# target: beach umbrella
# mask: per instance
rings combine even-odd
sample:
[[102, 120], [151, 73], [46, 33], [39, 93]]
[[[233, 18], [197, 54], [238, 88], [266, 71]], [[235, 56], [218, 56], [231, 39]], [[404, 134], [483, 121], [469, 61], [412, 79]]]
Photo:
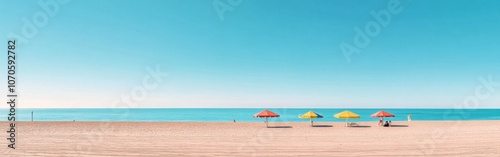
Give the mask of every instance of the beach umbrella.
[[346, 126], [347, 128], [347, 123], [349, 118], [360, 118], [360, 116], [354, 113], [347, 110], [342, 112], [341, 112], [334, 115], [335, 118], [344, 119], [346, 119]]
[[266, 127], [268, 127], [268, 118], [279, 117], [280, 117], [280, 115], [275, 113], [268, 110], [265, 110], [261, 112], [254, 115], [253, 117], [256, 118], [266, 118]]
[[383, 118], [386, 117], [395, 117], [395, 115], [387, 112], [383, 110], [380, 111], [375, 113], [370, 116], [373, 118], [377, 118], [377, 117], [381, 119], [383, 122]]
[[300, 116], [299, 117], [299, 118], [306, 119], [310, 119], [311, 126], [313, 126], [312, 118], [323, 118], [323, 116], [319, 114], [312, 111], [310, 111]]
[[382, 110], [380, 111], [375, 113], [370, 116], [374, 118], [379, 117], [395, 117], [395, 115]]

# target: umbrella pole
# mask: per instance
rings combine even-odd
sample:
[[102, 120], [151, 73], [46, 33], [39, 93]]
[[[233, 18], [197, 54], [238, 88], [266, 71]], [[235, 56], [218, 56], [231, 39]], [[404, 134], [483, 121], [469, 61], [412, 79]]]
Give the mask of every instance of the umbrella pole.
[[346, 118], [345, 127], [347, 127], [348, 118]]
[[266, 128], [268, 128], [268, 118], [266, 116]]
[[312, 128], [313, 126], [312, 117], [311, 119], [310, 117], [310, 124]]

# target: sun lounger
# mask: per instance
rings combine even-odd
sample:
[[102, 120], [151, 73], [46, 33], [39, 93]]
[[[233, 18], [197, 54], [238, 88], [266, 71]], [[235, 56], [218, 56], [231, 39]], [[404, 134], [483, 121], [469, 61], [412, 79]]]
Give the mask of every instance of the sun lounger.
[[360, 126], [358, 124], [353, 122], [349, 122], [348, 125], [349, 126]]

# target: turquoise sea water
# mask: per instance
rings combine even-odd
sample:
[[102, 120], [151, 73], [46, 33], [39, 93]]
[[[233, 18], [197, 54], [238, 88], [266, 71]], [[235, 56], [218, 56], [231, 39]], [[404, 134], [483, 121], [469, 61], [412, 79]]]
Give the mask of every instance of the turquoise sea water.
[[[16, 112], [16, 121], [31, 121], [31, 111], [34, 111], [34, 121], [135, 121], [150, 121], [155, 122], [159, 121], [170, 122], [232, 122], [234, 118], [238, 122], [260, 122], [264, 119], [254, 118], [251, 116], [265, 109], [259, 108], [178, 108], [173, 109], [169, 108], [127, 109], [39, 109], [31, 109], [19, 108]], [[386, 108], [385, 111], [395, 114], [395, 118], [386, 118], [386, 120], [399, 121], [407, 121], [407, 114], [411, 114], [413, 121], [446, 120], [500, 120], [500, 109], [394, 109]], [[299, 119], [298, 116], [308, 111], [312, 110], [324, 116], [324, 118], [314, 120], [314, 121], [331, 122], [342, 122], [345, 120], [333, 118], [333, 114], [346, 110], [346, 109], [330, 108], [302, 109], [296, 108], [270, 108], [270, 110], [281, 115], [279, 118], [271, 118], [270, 121], [279, 122], [307, 122], [309, 119]], [[347, 109], [358, 114], [362, 117], [359, 119], [353, 119], [349, 121], [377, 121], [377, 119], [368, 117], [381, 109]], [[9, 113], [7, 109], [0, 109], [1, 121], [7, 121], [7, 114]]]

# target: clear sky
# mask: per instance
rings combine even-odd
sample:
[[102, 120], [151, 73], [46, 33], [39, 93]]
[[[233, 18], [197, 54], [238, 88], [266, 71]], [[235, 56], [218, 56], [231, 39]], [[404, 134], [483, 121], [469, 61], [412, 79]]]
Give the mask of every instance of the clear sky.
[[[380, 27], [380, 32], [369, 39], [372, 41], [347, 60], [340, 46], [343, 42], [355, 46], [354, 41], [358, 34], [353, 30], [358, 27], [364, 30], [366, 25], [376, 20], [369, 11], [388, 10], [389, 1], [337, 0], [243, 0], [241, 4], [232, 6], [225, 0], [220, 0], [221, 4], [231, 7], [232, 11], [226, 11], [221, 19], [213, 5], [213, 0], [75, 0], [60, 5], [54, 16], [48, 15], [48, 23], [37, 28], [37, 32], [29, 41], [18, 45], [18, 84], [20, 99], [19, 107], [76, 107], [116, 107], [115, 101], [130, 94], [136, 87], [141, 86], [143, 78], [149, 74], [146, 68], [159, 66], [160, 70], [169, 74], [157, 88], [147, 91], [147, 97], [131, 107], [369, 107], [451, 107], [461, 103], [481, 85], [479, 77], [487, 78], [490, 74], [500, 83], [500, 1], [494, 0], [475, 1], [471, 0], [400, 0], [400, 13], [391, 14], [391, 19], [385, 27]], [[38, 1], [23, 0], [19, 1], [2, 1], [0, 33], [4, 42], [8, 33], [21, 35], [27, 21], [33, 21], [33, 16], [39, 13], [47, 14]], [[489, 98], [480, 101], [479, 107], [500, 107], [500, 87], [496, 87]], [[6, 74], [6, 68], [1, 68], [0, 72]], [[0, 63], [6, 65], [5, 57]]]

